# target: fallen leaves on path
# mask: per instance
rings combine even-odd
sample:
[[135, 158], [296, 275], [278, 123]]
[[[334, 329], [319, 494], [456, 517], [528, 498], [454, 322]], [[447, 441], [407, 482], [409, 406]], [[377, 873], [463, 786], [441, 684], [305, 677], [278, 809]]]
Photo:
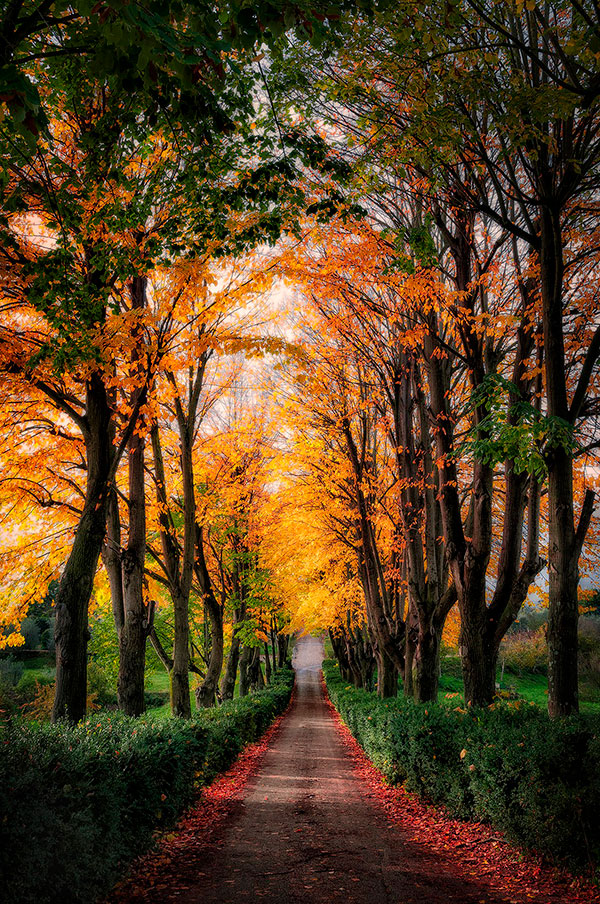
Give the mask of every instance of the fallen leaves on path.
[[489, 886], [490, 893], [501, 894], [512, 904], [600, 904], [600, 889], [583, 878], [575, 878], [568, 873], [544, 862], [533, 854], [525, 854], [506, 841], [503, 835], [487, 825], [453, 819], [443, 807], [427, 804], [415, 794], [387, 784], [383, 776], [370, 761], [345, 724], [329, 699], [326, 688], [323, 682], [325, 699], [335, 721], [339, 736], [354, 764], [354, 768], [368, 789], [368, 795], [382, 807], [391, 823], [399, 827], [408, 841], [434, 853], [454, 875]]
[[208, 844], [219, 844], [219, 831], [243, 795], [248, 782], [256, 772], [286, 713], [279, 716], [259, 741], [247, 747], [228, 771], [219, 777], [209, 786], [203, 789], [198, 800], [171, 830], [159, 837], [157, 846], [134, 862], [127, 878], [118, 884], [104, 904], [128, 904], [132, 902], [163, 904], [180, 899], [185, 890], [193, 885], [202, 874], [201, 870]]

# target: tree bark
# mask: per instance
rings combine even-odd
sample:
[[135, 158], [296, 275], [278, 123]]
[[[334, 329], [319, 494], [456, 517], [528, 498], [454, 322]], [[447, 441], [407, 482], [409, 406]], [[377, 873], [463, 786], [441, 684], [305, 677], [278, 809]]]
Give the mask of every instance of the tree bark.
[[[578, 712], [577, 634], [578, 616], [578, 556], [576, 552], [573, 503], [572, 451], [555, 442], [548, 455], [548, 498], [549, 520], [548, 564], [549, 586], [549, 616], [547, 636], [549, 649], [548, 684], [548, 709], [551, 717], [565, 716]], [[543, 311], [546, 385], [548, 416], [569, 423], [569, 411], [567, 397], [563, 327], [563, 245], [558, 211], [543, 206], [540, 216], [540, 281]]]
[[376, 651], [377, 671], [377, 693], [380, 698], [387, 698], [396, 697], [398, 693], [398, 668], [384, 650]]
[[240, 655], [240, 639], [238, 635], [235, 631], [235, 624], [234, 627], [234, 632], [232, 637], [230, 650], [228, 655], [225, 672], [221, 682], [221, 696], [223, 700], [233, 699]]
[[414, 696], [416, 701], [422, 703], [433, 701], [437, 703], [439, 678], [441, 632], [433, 623], [428, 627], [420, 624], [417, 651], [417, 663], [416, 661]]
[[[123, 612], [123, 622], [119, 635], [119, 670], [117, 692], [119, 708], [129, 716], [140, 716], [145, 710], [144, 689], [147, 616], [143, 592], [143, 585], [146, 550], [145, 473], [144, 461], [145, 439], [138, 431], [134, 431], [129, 441], [128, 456], [129, 485], [128, 490], [128, 541], [121, 557]], [[134, 277], [132, 284], [132, 309], [139, 312], [146, 307], [146, 277]], [[136, 324], [136, 345], [132, 353], [133, 363], [141, 368], [141, 326]], [[140, 386], [133, 391], [132, 406], [136, 404], [141, 390]]]
[[278, 654], [278, 668], [284, 668], [285, 666], [288, 655], [289, 643], [289, 635], [282, 633], [277, 634]]
[[56, 599], [56, 621], [55, 632], [56, 654], [56, 687], [52, 716], [54, 722], [63, 719], [73, 722], [81, 721], [86, 715], [87, 682], [88, 607], [93, 588], [95, 574], [105, 535], [113, 449], [110, 437], [111, 412], [101, 374], [96, 372], [91, 375], [86, 386], [86, 428], [85, 437], [88, 475], [83, 514], [77, 527], [72, 548], [61, 578]]
[[191, 718], [191, 709], [189, 675], [189, 594], [182, 594], [173, 597], [174, 626], [173, 655], [172, 668], [170, 674], [170, 698], [172, 715], [179, 717]]
[[264, 644], [265, 668], [265, 678], [267, 686], [271, 683], [272, 670], [271, 669], [271, 662], [269, 650], [269, 645], [266, 640]]
[[112, 609], [116, 632], [118, 637], [123, 626], [124, 618], [123, 588], [121, 562], [121, 530], [119, 506], [119, 501], [114, 485], [110, 490], [107, 514], [107, 527], [102, 552], [102, 559], [109, 581]]
[[252, 648], [245, 646], [242, 646], [239, 658], [239, 696], [243, 697], [248, 695], [250, 688], [250, 683], [249, 668], [252, 655]]
[[208, 708], [215, 705], [219, 679], [222, 669], [224, 653], [223, 618], [222, 609], [215, 596], [205, 559], [202, 527], [196, 524], [196, 575], [202, 592], [205, 609], [209, 619], [211, 643], [209, 660], [205, 678], [195, 691], [196, 702], [198, 708]]
[[265, 683], [262, 671], [261, 662], [261, 651], [260, 646], [256, 645], [252, 650], [252, 654], [249, 661], [248, 668], [248, 675], [250, 687], [253, 691], [259, 690], [265, 686]]

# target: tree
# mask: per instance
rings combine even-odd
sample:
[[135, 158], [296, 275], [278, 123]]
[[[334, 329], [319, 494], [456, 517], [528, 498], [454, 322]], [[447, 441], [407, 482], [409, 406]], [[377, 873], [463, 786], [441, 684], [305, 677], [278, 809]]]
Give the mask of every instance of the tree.
[[[131, 414], [127, 437], [115, 458], [112, 447], [112, 412], [98, 340], [112, 306], [119, 308], [122, 288], [128, 280], [144, 279], [165, 257], [246, 249], [263, 239], [276, 240], [284, 224], [280, 203], [286, 198], [292, 221], [304, 204], [303, 194], [293, 183], [298, 161], [324, 162], [324, 150], [291, 134], [282, 153], [280, 134], [254, 106], [257, 72], [251, 65], [253, 43], [265, 29], [272, 40], [284, 13], [277, 11], [262, 22], [231, 4], [218, 20], [208, 11], [186, 6], [175, 21], [153, 7], [147, 18], [106, 5], [102, 16], [122, 66], [113, 77], [95, 65], [94, 16], [76, 9], [71, 15], [51, 17], [48, 39], [43, 25], [41, 53], [29, 54], [29, 41], [37, 42], [36, 15], [28, 19], [21, 4], [13, 4], [15, 32], [10, 53], [23, 52], [22, 65], [33, 64], [34, 78], [48, 86], [43, 100], [46, 124], [32, 153], [30, 138], [36, 128], [4, 131], [10, 150], [11, 176], [4, 184], [2, 234], [7, 261], [24, 267], [32, 281], [27, 301], [44, 314], [55, 333], [52, 344], [42, 350], [63, 371], [95, 358], [100, 365], [90, 376], [84, 417], [77, 413], [87, 444], [89, 500], [63, 578], [57, 604], [58, 679], [55, 717], [81, 718], [85, 705], [86, 614], [114, 476], [152, 382], [150, 371]], [[43, 216], [55, 246], [30, 261], [23, 252], [11, 213], [36, 209]], [[127, 163], [146, 159], [164, 156], [139, 193], [139, 172]], [[141, 22], [146, 27], [141, 47], [134, 41]], [[137, 578], [136, 625], [142, 611]], [[199, 50], [193, 60], [187, 51], [189, 39]], [[83, 49], [86, 66], [80, 67], [74, 53]], [[47, 47], [62, 41], [61, 52], [53, 54]], [[27, 361], [11, 364], [29, 374]], [[173, 197], [185, 198], [186, 204], [168, 205]], [[294, 7], [288, 8], [288, 23], [296, 21]], [[16, 102], [19, 106], [28, 89], [25, 85]], [[137, 628], [137, 648], [144, 638]], [[142, 671], [136, 667], [138, 690]], [[147, 56], [153, 48], [156, 64]], [[300, 20], [309, 24], [310, 12]]]
[[[535, 256], [535, 280], [539, 291], [544, 348], [546, 438], [544, 450], [548, 474], [550, 618], [549, 712], [554, 716], [577, 711], [577, 607], [578, 561], [593, 510], [594, 495], [591, 489], [585, 495], [578, 520], [574, 516], [573, 479], [574, 436], [583, 428], [591, 377], [600, 355], [600, 337], [593, 316], [576, 352], [567, 358], [565, 332], [580, 301], [569, 288], [577, 285], [577, 269], [596, 252], [597, 213], [594, 198], [598, 185], [598, 81], [596, 60], [590, 42], [598, 41], [598, 12], [592, 4], [575, 4], [567, 1], [532, 7], [500, 3], [492, 10], [477, 2], [457, 4], [448, 18], [441, 20], [438, 10], [428, 9], [424, 18], [411, 19], [423, 36], [416, 53], [428, 77], [414, 126], [426, 132], [445, 156], [460, 163], [468, 175], [456, 200], [464, 210], [480, 210]], [[577, 237], [584, 222], [591, 240], [582, 245]], [[441, 41], [443, 56], [437, 54]]]

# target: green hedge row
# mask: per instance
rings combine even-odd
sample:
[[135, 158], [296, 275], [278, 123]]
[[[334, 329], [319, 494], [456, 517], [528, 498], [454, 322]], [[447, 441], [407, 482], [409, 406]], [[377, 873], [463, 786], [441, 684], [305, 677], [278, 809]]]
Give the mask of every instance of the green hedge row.
[[541, 710], [532, 704], [500, 703], [486, 709], [467, 710], [442, 704], [418, 705], [407, 699], [380, 700], [373, 694], [345, 685], [334, 662], [325, 662], [324, 671], [330, 699], [369, 758], [391, 783], [404, 783], [407, 790], [417, 792], [431, 802], [444, 804], [455, 816], [489, 822], [520, 845], [579, 871], [600, 864], [600, 717], [587, 715], [554, 722]]
[[13, 904], [89, 904], [108, 891], [133, 858], [149, 846], [155, 829], [171, 825], [201, 787], [230, 765], [248, 742], [256, 740], [288, 703], [293, 683], [293, 671], [284, 671], [268, 689], [196, 714], [190, 721], [133, 719], [118, 715], [94, 716], [80, 726], [19, 724], [0, 731], [0, 885], [2, 901]]

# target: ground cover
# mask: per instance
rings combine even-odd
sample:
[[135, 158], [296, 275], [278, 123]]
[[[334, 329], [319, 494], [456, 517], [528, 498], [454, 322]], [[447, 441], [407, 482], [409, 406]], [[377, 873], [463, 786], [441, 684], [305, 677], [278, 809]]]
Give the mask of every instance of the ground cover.
[[538, 855], [524, 853], [509, 843], [502, 834], [482, 822], [467, 822], [454, 818], [444, 806], [431, 806], [415, 793], [411, 793], [401, 786], [389, 784], [380, 770], [375, 767], [340, 716], [330, 700], [329, 705], [336, 719], [338, 732], [354, 764], [355, 771], [368, 788], [369, 794], [385, 811], [389, 819], [406, 831], [410, 840], [421, 848], [435, 853], [440, 860], [448, 859], [468, 878], [482, 880], [497, 893], [498, 899], [516, 904], [527, 902], [543, 902], [547, 904], [598, 904], [600, 900], [600, 889], [594, 882], [584, 878], [572, 876], [568, 871], [556, 867]]
[[392, 784], [401, 784], [432, 802], [445, 805], [453, 815], [494, 825], [522, 847], [536, 850], [553, 860], [584, 872], [600, 861], [600, 830], [596, 816], [600, 808], [600, 783], [598, 775], [600, 724], [597, 716], [585, 714], [559, 722], [551, 722], [543, 710], [522, 700], [500, 702], [486, 709], [466, 709], [458, 697], [445, 699], [444, 704], [417, 705], [403, 697], [381, 700], [371, 693], [345, 685], [334, 662], [323, 664], [330, 697], [353, 734], [374, 764]]
[[0, 822], [0, 869], [6, 904], [89, 904], [110, 887], [129, 862], [152, 842], [153, 833], [172, 824], [200, 787], [211, 781], [217, 773], [227, 768], [247, 743], [256, 740], [288, 703], [294, 674], [283, 669], [268, 689], [195, 714], [191, 720], [142, 718], [130, 719], [116, 713], [94, 714], [83, 724], [72, 727], [65, 724], [29, 723], [17, 719], [0, 727], [0, 809], [7, 817]]

